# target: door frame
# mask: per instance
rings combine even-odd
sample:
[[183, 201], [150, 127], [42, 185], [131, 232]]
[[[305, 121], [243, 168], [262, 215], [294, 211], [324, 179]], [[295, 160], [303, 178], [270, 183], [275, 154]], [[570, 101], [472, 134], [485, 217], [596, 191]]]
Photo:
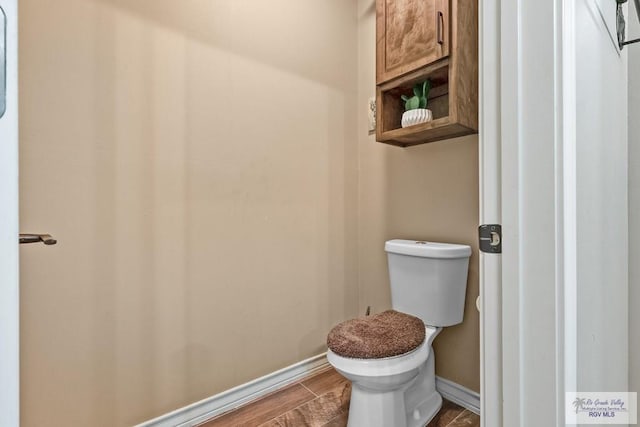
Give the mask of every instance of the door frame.
[[18, 83], [17, 69], [18, 49], [17, 14], [17, 0], [0, 0], [0, 4], [6, 16], [6, 81], [7, 95], [5, 113], [0, 119], [0, 331], [0, 408], [4, 426], [19, 426], [19, 302], [18, 217], [19, 202], [18, 195]]
[[503, 224], [502, 255], [480, 254], [481, 332], [481, 403], [482, 425], [487, 427], [536, 425], [564, 426], [564, 389], [575, 390], [575, 349], [577, 328], [575, 300], [576, 286], [576, 208], [575, 139], [576, 119], [575, 88], [569, 82], [575, 77], [574, 24], [575, 0], [543, 2], [532, 0], [480, 0], [480, 138], [479, 151], [480, 173], [480, 224]]
[[[502, 224], [501, 199], [501, 144], [500, 89], [501, 85], [500, 72], [500, 0], [479, 0], [479, 194], [479, 224]], [[480, 252], [479, 276], [480, 280], [480, 297], [479, 301], [480, 319], [480, 368], [481, 423], [483, 427], [502, 426], [502, 320], [501, 311], [502, 255], [494, 254], [485, 254]]]

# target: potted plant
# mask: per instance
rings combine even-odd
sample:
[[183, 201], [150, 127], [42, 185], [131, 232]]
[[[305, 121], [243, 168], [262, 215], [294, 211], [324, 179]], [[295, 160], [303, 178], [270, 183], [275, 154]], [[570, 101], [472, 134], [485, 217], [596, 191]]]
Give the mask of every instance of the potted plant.
[[431, 87], [431, 80], [427, 80], [417, 84], [413, 87], [413, 95], [411, 98], [403, 94], [401, 97], [405, 104], [405, 111], [402, 116], [401, 124], [402, 128], [430, 121], [433, 119], [432, 111], [426, 108], [427, 106], [428, 95]]

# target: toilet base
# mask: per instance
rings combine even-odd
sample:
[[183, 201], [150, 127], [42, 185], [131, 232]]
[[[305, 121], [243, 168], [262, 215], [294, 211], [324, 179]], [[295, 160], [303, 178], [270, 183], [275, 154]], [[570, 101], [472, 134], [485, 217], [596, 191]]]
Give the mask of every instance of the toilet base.
[[429, 423], [432, 420], [442, 407], [442, 396], [436, 392], [415, 407], [411, 414], [407, 414], [406, 427], [423, 427]]
[[[407, 410], [404, 397], [402, 392], [377, 393], [373, 395], [369, 392], [360, 390], [357, 386], [353, 386], [347, 427], [423, 427], [433, 419], [442, 406], [442, 398], [440, 394], [435, 392], [411, 409]], [[369, 405], [375, 401], [375, 406]], [[358, 396], [361, 392], [365, 395]], [[361, 402], [367, 405], [360, 405]]]
[[363, 389], [356, 384], [352, 383], [351, 398], [347, 427], [387, 427], [391, 426], [404, 427], [406, 424], [407, 413], [406, 415], [404, 396], [402, 390], [397, 390], [385, 392], [374, 392]]
[[442, 406], [442, 397], [437, 391], [435, 385], [435, 365], [434, 361], [433, 350], [431, 350], [431, 354], [425, 364], [420, 371], [417, 378], [412, 382], [404, 394], [405, 398], [405, 403], [408, 409], [406, 426], [411, 427], [424, 426], [434, 418]]
[[442, 406], [442, 398], [435, 388], [435, 378], [433, 350], [427, 360], [419, 369], [415, 378], [402, 387], [392, 390], [385, 391], [368, 389], [361, 386], [357, 380], [352, 382], [351, 400], [347, 427], [423, 427], [433, 419]]

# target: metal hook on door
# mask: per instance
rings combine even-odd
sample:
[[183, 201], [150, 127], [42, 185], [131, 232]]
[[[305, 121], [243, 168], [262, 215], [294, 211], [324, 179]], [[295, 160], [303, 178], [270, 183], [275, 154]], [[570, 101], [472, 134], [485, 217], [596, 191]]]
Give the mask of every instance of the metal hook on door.
[[[619, 49], [621, 50], [627, 45], [636, 43], [640, 42], [640, 38], [635, 39], [627, 41], [625, 41], [625, 35], [626, 23], [624, 14], [621, 6], [629, 0], [616, 0], [617, 6], [617, 20], [617, 33]], [[640, 0], [634, 0], [635, 7], [638, 18], [640, 21]]]

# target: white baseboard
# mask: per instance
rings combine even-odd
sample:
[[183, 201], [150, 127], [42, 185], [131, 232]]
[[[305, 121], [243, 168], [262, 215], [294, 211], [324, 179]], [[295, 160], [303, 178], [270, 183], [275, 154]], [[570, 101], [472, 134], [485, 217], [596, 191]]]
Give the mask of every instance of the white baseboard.
[[136, 427], [191, 427], [216, 416], [234, 409], [242, 405], [299, 380], [302, 378], [326, 368], [329, 366], [326, 357], [326, 353], [323, 353], [252, 381], [161, 416], [137, 425]]
[[[216, 416], [234, 409], [285, 386], [294, 383], [302, 378], [329, 367], [326, 357], [326, 353], [323, 353], [252, 381], [148, 421], [139, 424], [134, 427], [191, 427]], [[477, 414], [480, 414], [480, 398], [479, 394], [451, 381], [436, 376], [436, 387], [438, 391], [444, 398], [461, 406]]]
[[477, 414], [480, 414], [480, 395], [477, 393], [449, 380], [436, 376], [436, 388], [442, 397], [467, 409]]

